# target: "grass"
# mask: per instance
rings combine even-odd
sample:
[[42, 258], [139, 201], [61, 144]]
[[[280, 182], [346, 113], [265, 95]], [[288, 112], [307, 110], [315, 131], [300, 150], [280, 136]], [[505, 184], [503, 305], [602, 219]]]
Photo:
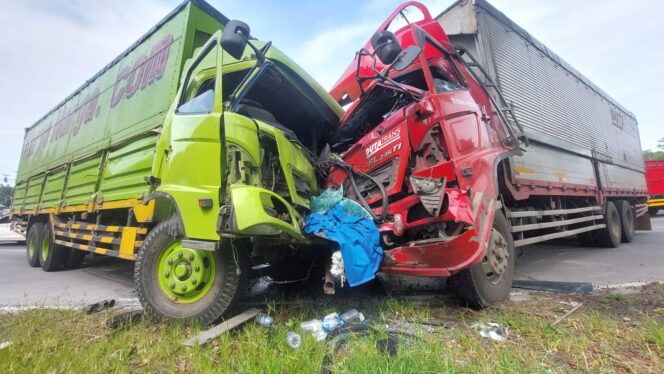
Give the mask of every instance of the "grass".
[[[359, 305], [375, 328], [369, 335], [349, 337], [345, 346], [333, 355], [332, 372], [371, 373], [430, 373], [453, 372], [490, 373], [635, 372], [656, 372], [664, 357], [664, 317], [661, 312], [664, 305], [663, 286], [653, 286], [642, 293], [633, 295], [567, 296], [535, 293], [529, 302], [508, 302], [486, 310], [476, 311], [457, 306], [404, 301], [394, 298], [362, 300]], [[113, 331], [104, 325], [109, 313], [89, 315], [74, 311], [35, 310], [14, 315], [0, 315], [0, 342], [11, 341], [12, 345], [0, 351], [0, 372], [196, 372], [263, 373], [320, 372], [322, 359], [330, 347], [303, 333], [302, 347], [294, 350], [286, 344], [285, 335], [290, 330], [297, 330], [298, 322], [348, 308], [348, 300], [323, 304], [307, 303], [281, 305], [272, 301], [264, 308], [275, 317], [276, 327], [269, 331], [250, 322], [202, 347], [184, 348], [179, 343], [197, 332], [198, 328], [172, 324], [156, 324], [146, 320]], [[508, 342], [501, 344], [481, 337], [470, 326], [476, 322], [497, 322], [509, 328]], [[412, 335], [400, 337], [397, 355], [390, 357], [376, 348], [376, 342], [386, 337], [386, 324], [406, 330]], [[580, 309], [554, 328], [549, 324], [572, 307], [561, 302], [572, 300], [585, 303]], [[434, 321], [438, 326], [409, 323], [402, 321]]]

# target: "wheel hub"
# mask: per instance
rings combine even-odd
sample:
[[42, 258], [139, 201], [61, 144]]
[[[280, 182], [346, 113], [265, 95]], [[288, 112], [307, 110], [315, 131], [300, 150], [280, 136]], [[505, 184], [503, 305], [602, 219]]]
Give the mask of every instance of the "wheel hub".
[[191, 303], [196, 301], [203, 297], [210, 289], [215, 277], [215, 266], [214, 253], [210, 252], [183, 247], [180, 240], [172, 243], [164, 249], [158, 260], [157, 275], [161, 289], [172, 301], [180, 303]]
[[34, 254], [35, 250], [35, 246], [34, 239], [30, 239], [28, 243], [28, 252], [30, 257], [32, 257]]
[[42, 249], [41, 247], [42, 254], [42, 258], [45, 262], [48, 257], [49, 250], [50, 248], [49, 243], [50, 245], [48, 235], [47, 237], [46, 235], [42, 241]]
[[482, 263], [485, 272], [488, 278], [490, 283], [495, 284], [499, 283], [507, 269], [509, 264], [509, 257], [508, 244], [502, 233], [493, 227], [488, 248]]

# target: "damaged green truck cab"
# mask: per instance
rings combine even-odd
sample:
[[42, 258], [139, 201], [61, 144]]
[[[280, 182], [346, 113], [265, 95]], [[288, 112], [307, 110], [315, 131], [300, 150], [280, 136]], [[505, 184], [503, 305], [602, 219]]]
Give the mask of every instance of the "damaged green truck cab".
[[254, 46], [266, 52], [259, 57], [249, 48], [236, 60], [220, 46], [221, 32], [217, 32], [187, 64], [176, 100], [169, 111], [158, 144], [153, 169], [156, 191], [172, 198], [178, 211], [186, 239], [216, 243], [223, 237], [286, 235], [294, 240], [304, 240], [300, 226], [302, 216], [309, 208], [309, 197], [318, 191], [315, 169], [310, 155], [317, 153], [323, 141], [335, 128], [343, 110], [312, 78], [281, 52], [267, 43], [251, 40]]

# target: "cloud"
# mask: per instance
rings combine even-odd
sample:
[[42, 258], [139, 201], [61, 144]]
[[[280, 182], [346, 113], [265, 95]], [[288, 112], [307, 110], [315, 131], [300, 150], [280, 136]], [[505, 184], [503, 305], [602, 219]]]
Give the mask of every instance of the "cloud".
[[325, 30], [311, 38], [301, 46], [294, 57], [296, 62], [313, 76], [320, 84], [329, 89], [336, 81], [348, 64], [352, 62], [355, 51], [361, 48], [366, 42], [377, 26], [366, 23], [341, 25], [332, 29]]
[[0, 69], [0, 118], [0, 173], [15, 174], [23, 142], [24, 128], [32, 124], [76, 89], [130, 45], [168, 13], [173, 7], [156, 0], [131, 2], [80, 1], [58, 0], [51, 2], [28, 1], [6, 2], [0, 15]]
[[[345, 19], [340, 22], [313, 35], [304, 42], [295, 52], [294, 60], [314, 77], [321, 84], [329, 90], [353, 59], [356, 51], [362, 48], [376, 30], [399, 5], [400, 1], [388, 2], [381, 0], [374, 0], [364, 3], [355, 10], [353, 17]], [[423, 2], [429, 9], [434, 17], [446, 7], [451, 4], [453, 0], [438, 1], [432, 0], [427, 0]]]

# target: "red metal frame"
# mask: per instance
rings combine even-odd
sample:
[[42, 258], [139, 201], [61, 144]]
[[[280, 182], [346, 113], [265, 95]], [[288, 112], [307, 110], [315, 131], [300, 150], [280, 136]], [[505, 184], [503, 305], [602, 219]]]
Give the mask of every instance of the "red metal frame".
[[648, 189], [648, 194], [652, 196], [664, 195], [664, 160], [646, 160], [646, 178]]

